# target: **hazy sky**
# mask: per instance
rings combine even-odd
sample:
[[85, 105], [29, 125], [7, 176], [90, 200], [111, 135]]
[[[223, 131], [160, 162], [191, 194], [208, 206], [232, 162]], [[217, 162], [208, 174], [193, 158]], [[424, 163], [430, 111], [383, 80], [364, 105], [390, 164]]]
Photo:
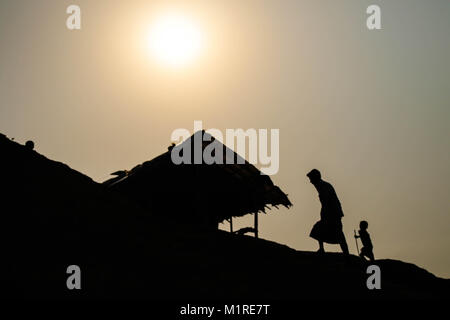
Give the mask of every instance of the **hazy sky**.
[[[316, 192], [304, 175], [312, 168], [321, 169], [324, 179], [334, 184], [344, 210], [344, 229], [351, 252], [356, 253], [353, 231], [362, 219], [368, 220], [376, 257], [399, 259], [417, 264], [440, 276], [450, 277], [450, 166], [449, 129], [450, 113], [450, 0], [346, 1], [324, 0], [294, 1], [196, 1], [28, 0], [1, 0], [0, 8], [0, 131], [20, 142], [33, 139], [39, 152], [52, 159], [61, 161], [99, 181], [105, 180], [112, 171], [130, 168], [167, 150], [173, 130], [179, 128], [193, 129], [193, 120], [202, 120], [205, 128], [263, 128], [280, 130], [280, 171], [271, 179], [288, 194], [294, 205], [291, 209], [274, 210], [260, 218], [260, 236], [300, 250], [317, 250], [317, 243], [307, 235], [319, 216], [320, 206]], [[200, 55], [189, 64], [180, 68], [171, 68], [157, 61], [147, 48], [149, 27], [160, 14], [175, 11], [190, 18], [205, 35], [205, 45]], [[382, 30], [370, 31], [366, 28], [366, 7], [377, 3], [382, 9]], [[66, 28], [66, 8], [73, 3], [81, 7], [82, 29], [71, 31]], [[237, 224], [248, 225], [252, 221], [243, 217]], [[325, 246], [330, 250], [339, 250], [339, 246]]]

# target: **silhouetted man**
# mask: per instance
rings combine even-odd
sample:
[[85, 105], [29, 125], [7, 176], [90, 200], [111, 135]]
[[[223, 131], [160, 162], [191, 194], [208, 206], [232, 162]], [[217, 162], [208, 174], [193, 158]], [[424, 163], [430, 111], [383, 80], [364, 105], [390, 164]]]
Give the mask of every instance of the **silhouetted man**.
[[342, 224], [341, 220], [344, 215], [342, 209], [340, 202], [332, 185], [329, 183], [321, 179], [321, 174], [319, 170], [313, 168], [307, 175], [310, 181], [318, 191], [320, 201], [322, 206], [320, 214], [321, 218], [313, 227], [311, 231], [310, 236], [318, 241], [320, 247], [318, 252], [324, 252], [324, 248], [323, 244], [324, 242], [332, 244], [340, 244], [342, 250], [344, 254], [348, 254], [348, 248], [345, 237], [342, 230]]

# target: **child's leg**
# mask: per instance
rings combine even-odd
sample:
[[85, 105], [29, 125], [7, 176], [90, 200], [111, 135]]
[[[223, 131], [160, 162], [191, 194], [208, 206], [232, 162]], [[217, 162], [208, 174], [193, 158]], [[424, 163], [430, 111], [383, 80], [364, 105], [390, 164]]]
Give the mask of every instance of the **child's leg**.
[[372, 263], [375, 259], [374, 260], [374, 255], [372, 250], [369, 251], [367, 256], [369, 257], [370, 261], [372, 261]]
[[364, 247], [361, 248], [360, 257], [365, 260], [366, 260], [365, 258], [367, 255], [367, 249]]

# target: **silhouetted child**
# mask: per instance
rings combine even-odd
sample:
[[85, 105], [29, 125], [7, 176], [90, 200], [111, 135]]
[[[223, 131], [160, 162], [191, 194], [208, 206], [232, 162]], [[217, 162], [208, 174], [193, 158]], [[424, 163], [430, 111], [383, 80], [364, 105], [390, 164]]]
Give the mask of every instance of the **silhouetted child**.
[[363, 245], [362, 249], [361, 247], [360, 257], [364, 259], [364, 257], [369, 257], [370, 261], [374, 261], [373, 246], [370, 237], [369, 233], [367, 231], [368, 226], [368, 222], [366, 221], [361, 221], [359, 227], [360, 225], [360, 230], [358, 231], [359, 235], [355, 235], [355, 238], [360, 238]]

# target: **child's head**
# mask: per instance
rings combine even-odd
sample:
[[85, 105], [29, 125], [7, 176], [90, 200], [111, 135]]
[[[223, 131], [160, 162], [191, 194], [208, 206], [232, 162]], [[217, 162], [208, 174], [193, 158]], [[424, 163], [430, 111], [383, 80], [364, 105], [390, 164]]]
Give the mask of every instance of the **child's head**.
[[366, 221], [361, 221], [359, 225], [361, 230], [366, 230], [368, 227], [368, 222]]

